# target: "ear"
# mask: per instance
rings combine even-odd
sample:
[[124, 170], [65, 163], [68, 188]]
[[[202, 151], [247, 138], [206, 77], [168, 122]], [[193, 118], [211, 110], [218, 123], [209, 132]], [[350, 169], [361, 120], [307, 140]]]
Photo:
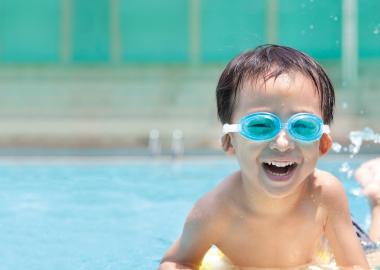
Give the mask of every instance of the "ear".
[[226, 134], [221, 137], [221, 139], [222, 147], [225, 152], [230, 155], [234, 155], [235, 154], [235, 150], [231, 142], [231, 136], [230, 134]]
[[329, 151], [332, 146], [333, 141], [332, 140], [331, 136], [327, 134], [323, 134], [320, 140], [319, 148], [320, 154], [321, 155], [325, 155]]

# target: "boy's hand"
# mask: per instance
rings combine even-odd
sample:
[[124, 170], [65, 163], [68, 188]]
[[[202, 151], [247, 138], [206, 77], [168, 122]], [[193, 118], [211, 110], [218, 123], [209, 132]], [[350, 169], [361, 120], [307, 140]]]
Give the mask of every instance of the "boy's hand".
[[184, 270], [193, 270], [193, 268], [188, 268], [187, 266], [181, 265], [177, 263], [171, 262], [164, 262], [162, 263], [161, 263], [158, 270], [179, 270], [177, 269]]
[[380, 158], [376, 158], [368, 161], [364, 163], [356, 170], [355, 175], [356, 179], [361, 185], [363, 189], [363, 193], [368, 197], [371, 203], [372, 207], [376, 206], [380, 207]]

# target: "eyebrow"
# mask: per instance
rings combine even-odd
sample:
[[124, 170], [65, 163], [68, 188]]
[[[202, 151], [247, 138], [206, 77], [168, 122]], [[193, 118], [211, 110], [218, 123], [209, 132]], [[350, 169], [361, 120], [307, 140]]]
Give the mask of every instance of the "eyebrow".
[[312, 111], [307, 109], [302, 109], [302, 108], [299, 110], [295, 110], [291, 111], [291, 114], [302, 113], [309, 113], [314, 114], [316, 113]]
[[[260, 107], [260, 108], [248, 111], [249, 114], [259, 112], [268, 112], [273, 113], [277, 115], [279, 115], [278, 111], [269, 109], [268, 107]], [[308, 109], [307, 109], [302, 108], [298, 110], [294, 110], [290, 111], [289, 115], [291, 115], [299, 113], [307, 113], [314, 114], [316, 113]]]

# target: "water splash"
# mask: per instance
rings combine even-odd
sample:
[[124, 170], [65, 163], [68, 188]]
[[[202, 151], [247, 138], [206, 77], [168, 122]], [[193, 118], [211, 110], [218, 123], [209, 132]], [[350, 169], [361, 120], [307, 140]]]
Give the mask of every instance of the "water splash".
[[[361, 147], [363, 144], [363, 142], [371, 142], [375, 143], [380, 144], [380, 134], [374, 132], [370, 127], [366, 127], [362, 130], [352, 131], [349, 134], [350, 145], [344, 146], [336, 142], [333, 143], [332, 148], [333, 151], [338, 153], [342, 152], [346, 152], [350, 153], [350, 157], [351, 159], [360, 152]], [[339, 171], [346, 174], [347, 178], [351, 178], [353, 176], [354, 170], [350, 168], [349, 164], [346, 162], [344, 162], [339, 169]]]
[[356, 155], [360, 150], [363, 141], [371, 141], [375, 143], [380, 143], [380, 135], [379, 133], [375, 133], [371, 128], [367, 127], [360, 131], [351, 131], [349, 134], [349, 138], [351, 142], [349, 146], [349, 152], [353, 154], [351, 155]]
[[335, 141], [332, 145], [332, 150], [335, 152], [339, 153], [342, 149], [342, 145], [336, 142]]
[[353, 170], [348, 163], [349, 162], [343, 162], [340, 168], [339, 167], [339, 171], [346, 174], [347, 176], [347, 178], [351, 178], [353, 174]]
[[342, 163], [341, 167], [339, 169], [340, 172], [346, 172], [351, 169], [350, 168], [350, 167], [348, 163], [349, 162], [345, 162], [343, 163]]
[[363, 196], [363, 193], [361, 188], [353, 188], [348, 192], [351, 194], [358, 197], [361, 196]]

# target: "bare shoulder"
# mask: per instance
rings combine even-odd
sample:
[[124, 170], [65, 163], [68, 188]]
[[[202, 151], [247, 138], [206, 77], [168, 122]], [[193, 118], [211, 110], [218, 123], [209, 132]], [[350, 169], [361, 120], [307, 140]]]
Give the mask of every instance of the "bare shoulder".
[[215, 222], [220, 220], [224, 218], [228, 211], [229, 202], [232, 198], [235, 190], [236, 190], [236, 182], [240, 175], [238, 171], [225, 178], [213, 189], [201, 197], [195, 204], [191, 212], [190, 213], [189, 218], [195, 220], [209, 222]]
[[324, 188], [327, 189], [327, 190], [336, 188], [338, 186], [343, 187], [339, 179], [332, 174], [328, 172], [323, 170], [315, 169], [314, 178], [315, 176], [315, 183], [319, 186]]
[[235, 172], [224, 179], [213, 189], [198, 199], [187, 218], [186, 223], [189, 224], [201, 226], [207, 228], [212, 228], [213, 232], [217, 233], [215, 224], [218, 228], [222, 228], [222, 223], [228, 219], [229, 213], [228, 215], [230, 203], [229, 202], [235, 189], [236, 181], [239, 176], [239, 172]]
[[197, 269], [204, 255], [212, 245], [217, 243], [224, 231], [229, 217], [226, 199], [229, 195], [231, 187], [233, 188], [236, 175], [232, 175], [227, 177], [212, 190], [203, 196], [195, 203], [186, 220], [180, 237], [171, 247], [167, 252], [162, 260], [162, 263], [174, 264], [179, 263], [182, 265], [193, 267]]
[[320, 195], [321, 202], [326, 205], [330, 206], [330, 207], [334, 205], [338, 207], [345, 205], [347, 200], [345, 190], [340, 180], [330, 173], [325, 171], [316, 169], [314, 175], [314, 189], [318, 190]]

